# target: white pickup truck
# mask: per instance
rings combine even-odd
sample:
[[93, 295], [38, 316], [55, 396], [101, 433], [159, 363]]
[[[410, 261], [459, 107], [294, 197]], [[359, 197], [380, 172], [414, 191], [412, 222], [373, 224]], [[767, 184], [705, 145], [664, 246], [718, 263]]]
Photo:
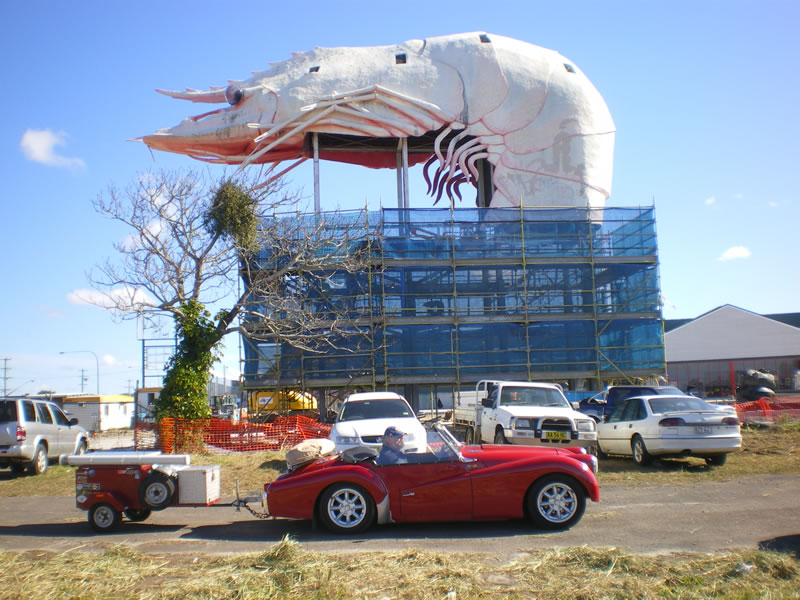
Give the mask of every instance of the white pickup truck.
[[482, 380], [476, 384], [475, 391], [462, 391], [457, 393], [454, 399], [453, 421], [456, 428], [464, 428], [466, 443], [483, 443], [533, 445], [595, 447], [597, 435], [595, 422], [588, 416], [576, 411], [564, 395], [561, 387], [555, 384], [515, 381]]

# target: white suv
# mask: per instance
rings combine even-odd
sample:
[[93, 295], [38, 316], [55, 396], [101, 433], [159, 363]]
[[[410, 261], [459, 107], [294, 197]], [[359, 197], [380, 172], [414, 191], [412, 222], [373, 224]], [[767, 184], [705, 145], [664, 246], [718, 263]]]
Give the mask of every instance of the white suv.
[[56, 404], [49, 401], [18, 398], [0, 399], [0, 468], [9, 467], [18, 474], [27, 469], [30, 474], [41, 474], [46, 471], [50, 460], [54, 460], [64, 454], [82, 454], [88, 449], [89, 439], [87, 431], [78, 425], [78, 419], [69, 419]]
[[416, 417], [408, 402], [401, 396], [393, 392], [369, 392], [352, 394], [346, 398], [342, 404], [338, 415], [329, 437], [336, 445], [336, 451], [340, 452], [352, 447], [365, 446], [377, 449], [381, 448], [383, 432], [389, 427], [393, 426], [404, 432], [404, 452], [424, 452], [426, 448], [426, 432], [424, 426]]

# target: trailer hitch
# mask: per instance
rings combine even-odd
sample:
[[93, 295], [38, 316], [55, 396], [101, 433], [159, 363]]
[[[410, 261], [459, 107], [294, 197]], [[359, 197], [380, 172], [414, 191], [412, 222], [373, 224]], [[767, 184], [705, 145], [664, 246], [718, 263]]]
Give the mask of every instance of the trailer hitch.
[[[266, 509], [266, 502], [264, 496], [249, 496], [244, 498], [240, 497], [238, 478], [235, 482], [235, 492], [236, 498], [231, 504], [239, 513], [242, 507], [246, 509], [254, 516], [260, 519], [275, 519], [275, 517], [269, 515]], [[265, 508], [264, 512], [259, 512], [248, 506], [251, 503], [260, 502]]]

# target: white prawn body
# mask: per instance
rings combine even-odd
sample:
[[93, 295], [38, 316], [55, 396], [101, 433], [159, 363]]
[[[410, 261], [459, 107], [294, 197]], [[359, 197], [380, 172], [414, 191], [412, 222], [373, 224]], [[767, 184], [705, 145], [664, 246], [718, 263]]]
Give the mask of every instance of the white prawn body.
[[[411, 138], [434, 135], [433, 152], [410, 154], [409, 164], [425, 163], [430, 193], [438, 199], [445, 193], [454, 199], [462, 182], [478, 183], [477, 161], [484, 158], [493, 166], [491, 207], [602, 206], [610, 193], [613, 161], [614, 125], [607, 106], [595, 88], [573, 63], [554, 51], [498, 35], [465, 33], [378, 47], [322, 48], [296, 54], [247, 80], [229, 82], [229, 86], [202, 91], [161, 92], [173, 97], [197, 102], [226, 103], [225, 107], [185, 119], [181, 124], [141, 138], [151, 148], [186, 154], [205, 161], [243, 165], [308, 159], [310, 152], [305, 135], [313, 133], [373, 138]], [[323, 152], [319, 157], [378, 168], [396, 166], [395, 148], [388, 144], [384, 150]], [[433, 177], [428, 177], [428, 168], [437, 165]]]

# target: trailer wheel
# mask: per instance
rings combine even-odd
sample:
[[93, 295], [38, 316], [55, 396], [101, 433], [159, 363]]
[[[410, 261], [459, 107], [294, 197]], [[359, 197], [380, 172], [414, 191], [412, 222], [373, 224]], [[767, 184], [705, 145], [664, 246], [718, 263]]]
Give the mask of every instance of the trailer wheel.
[[129, 509], [124, 511], [123, 512], [124, 516], [129, 520], [133, 522], [140, 522], [146, 520], [151, 514], [151, 509]]
[[99, 503], [92, 506], [88, 514], [88, 521], [93, 530], [99, 533], [106, 533], [112, 531], [117, 528], [121, 520], [120, 513], [110, 505], [106, 503]]
[[147, 477], [142, 482], [139, 487], [138, 494], [138, 498], [141, 505], [151, 510], [159, 511], [165, 509], [172, 502], [176, 487], [174, 479], [163, 473], [158, 471], [154, 471]]

